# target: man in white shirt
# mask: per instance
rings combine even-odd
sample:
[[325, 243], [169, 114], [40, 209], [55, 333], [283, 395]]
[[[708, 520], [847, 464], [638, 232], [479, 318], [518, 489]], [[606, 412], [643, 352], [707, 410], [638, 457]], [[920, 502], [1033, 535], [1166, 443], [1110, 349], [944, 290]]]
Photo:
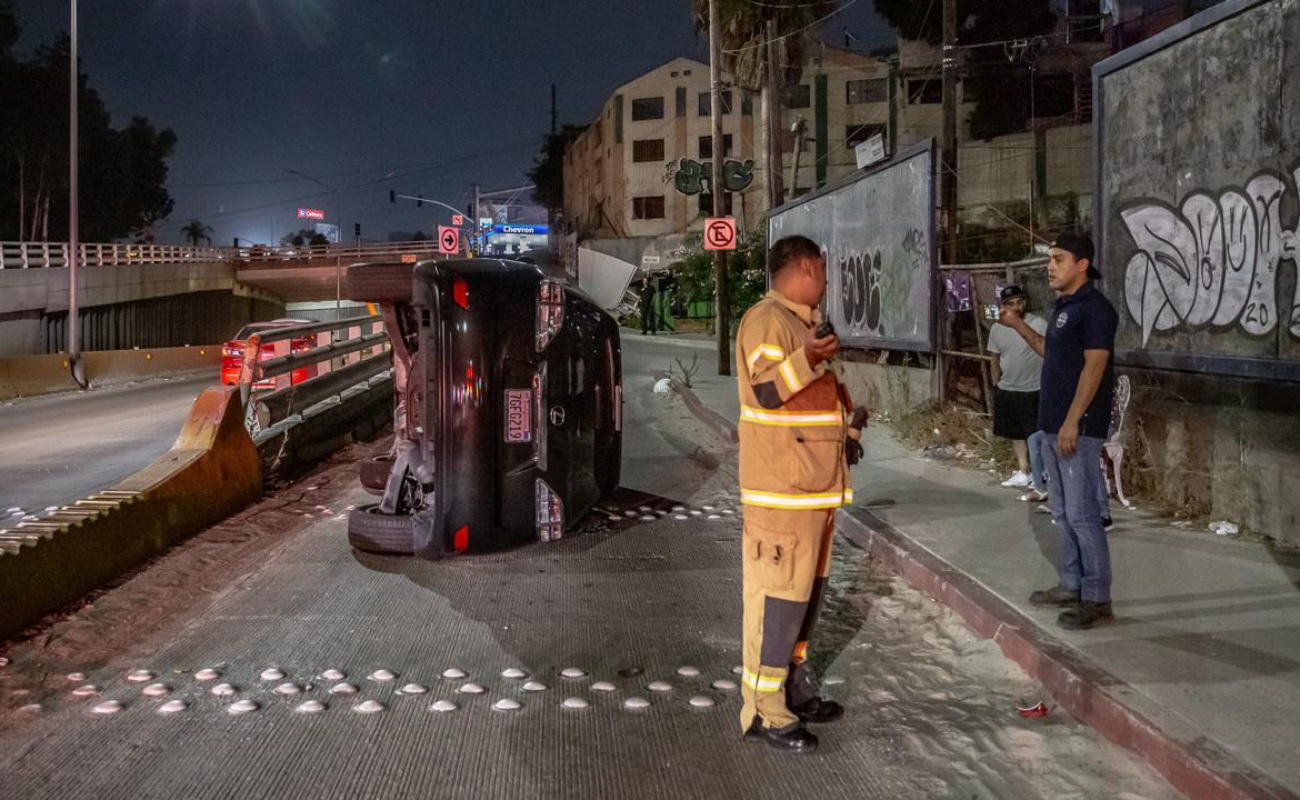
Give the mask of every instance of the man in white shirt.
[[[994, 404], [993, 431], [996, 436], [1011, 440], [1018, 464], [1018, 469], [1002, 486], [1009, 488], [1029, 489], [1034, 483], [1030, 462], [1027, 441], [1038, 429], [1038, 412], [1040, 381], [1043, 359], [1012, 329], [1000, 323], [992, 325], [987, 348], [992, 357], [992, 378], [996, 385]], [[1027, 311], [1028, 298], [1023, 289], [1013, 285], [1003, 289], [1000, 297], [1002, 306], [1011, 308], [1021, 315], [1029, 326], [1041, 335], [1046, 335], [1047, 321]], [[1044, 491], [1046, 487], [1038, 486], [1039, 492]]]

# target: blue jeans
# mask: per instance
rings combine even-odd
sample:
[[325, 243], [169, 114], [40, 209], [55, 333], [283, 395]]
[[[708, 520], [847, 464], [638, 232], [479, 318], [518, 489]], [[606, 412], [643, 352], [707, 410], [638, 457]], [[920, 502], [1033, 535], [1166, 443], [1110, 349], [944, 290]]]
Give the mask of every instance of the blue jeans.
[[1101, 603], [1109, 602], [1112, 579], [1108, 544], [1102, 521], [1102, 509], [1098, 501], [1099, 485], [1104, 492], [1104, 480], [1101, 473], [1100, 459], [1104, 442], [1101, 438], [1079, 436], [1075, 452], [1069, 456], [1060, 455], [1056, 435], [1045, 434], [1041, 453], [1048, 484], [1050, 503], [1062, 538], [1062, 555], [1060, 585], [1068, 590], [1081, 592], [1081, 600]]
[[[1031, 471], [1032, 486], [1039, 491], [1047, 491], [1047, 477], [1043, 462], [1042, 447], [1048, 435], [1038, 430], [1030, 436], [1027, 442]], [[1109, 495], [1104, 477], [1097, 484], [1097, 496], [1102, 518], [1110, 518]], [[1052, 506], [1052, 515], [1054, 519], [1059, 519], [1062, 513], [1061, 508]]]

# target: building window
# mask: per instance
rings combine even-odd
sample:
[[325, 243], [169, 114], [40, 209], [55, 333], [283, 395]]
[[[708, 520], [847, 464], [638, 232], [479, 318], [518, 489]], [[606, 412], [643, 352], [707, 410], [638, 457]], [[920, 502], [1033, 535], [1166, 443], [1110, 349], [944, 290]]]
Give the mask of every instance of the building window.
[[811, 84], [800, 84], [789, 88], [786, 102], [787, 108], [794, 109], [806, 109], [811, 107]]
[[851, 80], [846, 82], [846, 104], [851, 105], [888, 102], [889, 90], [888, 79], [875, 79]]
[[640, 98], [632, 100], [632, 121], [664, 119], [664, 97], [652, 97], [650, 98]]
[[908, 81], [908, 105], [927, 104], [942, 104], [942, 79], [933, 79], [913, 79]]
[[680, 118], [687, 116], [687, 91], [685, 87], [676, 87], [676, 117]]
[[857, 145], [870, 139], [877, 134], [885, 135], [888, 127], [884, 124], [866, 124], [862, 125], [850, 125], [846, 126], [846, 147], [849, 151], [855, 149]]
[[664, 161], [664, 139], [653, 139], [649, 140], [633, 140], [633, 161], [639, 163]]
[[679, 76], [679, 72], [677, 71], [672, 71], [669, 76], [675, 78]]
[[[698, 116], [710, 116], [711, 112], [711, 92], [700, 92], [698, 99]], [[722, 115], [730, 114], [732, 110], [732, 95], [731, 90], [722, 90], [721, 95]]]
[[633, 198], [633, 218], [639, 220], [665, 219], [665, 199], [664, 195]]
[[[698, 210], [700, 214], [707, 216], [711, 216], [714, 210], [713, 203], [713, 194], [702, 193], [698, 195], [699, 201]], [[733, 203], [734, 193], [728, 191], [724, 197], [725, 214], [729, 216], [733, 214]]]
[[682, 72], [683, 76], [691, 76], [692, 74], [692, 70], [685, 70]]
[[[713, 145], [712, 136], [700, 136], [698, 142], [699, 159], [711, 159], [713, 156], [712, 143]], [[733, 139], [732, 134], [724, 134], [723, 138], [724, 150], [724, 158], [733, 155]]]
[[747, 91], [742, 91], [741, 99], [742, 101], [742, 115], [747, 116], [753, 116], [753, 111], [754, 100], [752, 92]]

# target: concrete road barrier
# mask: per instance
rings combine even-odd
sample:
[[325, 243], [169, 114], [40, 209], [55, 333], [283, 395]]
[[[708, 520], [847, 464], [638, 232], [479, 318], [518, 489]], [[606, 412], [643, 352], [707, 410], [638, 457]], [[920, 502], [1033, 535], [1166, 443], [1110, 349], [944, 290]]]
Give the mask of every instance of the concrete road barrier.
[[261, 498], [264, 480], [257, 450], [245, 428], [237, 389], [206, 390], [196, 402], [172, 449], [147, 467], [108, 490], [0, 534], [0, 639], [12, 636], [43, 616], [73, 602], [176, 544]]
[[[94, 351], [83, 353], [85, 374], [92, 387], [108, 386], [137, 380], [168, 376], [210, 369], [215, 382], [221, 359], [220, 344], [181, 347], [108, 351]], [[19, 356], [0, 359], [0, 401], [77, 389], [71, 374], [67, 354]]]

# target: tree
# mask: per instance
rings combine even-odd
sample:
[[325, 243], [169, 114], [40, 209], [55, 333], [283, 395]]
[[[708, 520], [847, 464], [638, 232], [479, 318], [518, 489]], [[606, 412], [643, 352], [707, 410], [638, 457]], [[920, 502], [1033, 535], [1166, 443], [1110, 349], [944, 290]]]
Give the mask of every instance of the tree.
[[325, 246], [329, 244], [328, 238], [321, 233], [307, 229], [301, 229], [301, 230], [287, 234], [281, 238], [281, 244], [296, 247], [308, 247]]
[[[68, 227], [68, 82], [70, 42], [66, 35], [36, 51], [32, 57], [23, 61], [12, 53], [20, 29], [9, 0], [0, 0], [0, 108], [5, 108], [5, 121], [0, 126], [0, 239], [45, 240], [66, 238]], [[125, 129], [113, 129], [108, 109], [83, 72], [80, 77], [79, 116], [79, 195], [81, 238], [86, 241], [113, 241], [141, 231], [169, 214], [174, 203], [166, 189], [167, 163], [177, 143], [172, 130], [156, 130], [145, 118], [135, 117]]]
[[[958, 44], [965, 47], [964, 93], [976, 104], [970, 122], [972, 138], [983, 139], [1023, 130], [1030, 117], [1030, 65], [1023, 59], [1010, 60], [1003, 46], [973, 47], [969, 45], [1017, 40], [1031, 40], [1053, 30], [1057, 21], [1049, 0], [1000, 0], [996, 4], [983, 0], [957, 0]], [[935, 45], [942, 44], [942, 14], [932, 0], [875, 0], [876, 10], [906, 39], [923, 40]]]
[[193, 220], [179, 231], [190, 243], [194, 247], [198, 247], [200, 240], [206, 240], [211, 246], [211, 235], [214, 231], [211, 227], [204, 225], [200, 220]]
[[[767, 22], [775, 19], [777, 39], [776, 48], [779, 92], [783, 94], [801, 81], [805, 54], [809, 43], [815, 39], [817, 22], [831, 15], [837, 4], [832, 0], [776, 0], [758, 5], [752, 0], [715, 0], [718, 6], [724, 67], [742, 90], [759, 93], [763, 119], [763, 141], [767, 142], [772, 128], [771, 119], [780, 120], [781, 97], [769, 97], [767, 74]], [[694, 0], [697, 34], [707, 37], [709, 26], [709, 0]], [[779, 172], [782, 168], [777, 147], [769, 145], [777, 155], [775, 164], [767, 164], [768, 198], [777, 198], [773, 186], [779, 186]]]
[[532, 193], [532, 199], [548, 209], [549, 221], [552, 229], [554, 229], [557, 211], [563, 207], [564, 193], [563, 158], [568, 145], [574, 141], [586, 130], [586, 126], [565, 124], [558, 133], [547, 134], [540, 151], [528, 173], [528, 177], [535, 187]]

